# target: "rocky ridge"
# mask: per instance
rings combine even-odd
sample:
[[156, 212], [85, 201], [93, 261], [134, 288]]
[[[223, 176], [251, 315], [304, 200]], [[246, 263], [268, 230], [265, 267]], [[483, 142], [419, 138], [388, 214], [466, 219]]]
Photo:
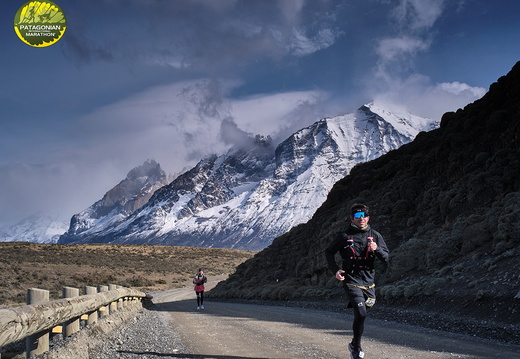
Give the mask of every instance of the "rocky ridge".
[[335, 184], [325, 202], [308, 222], [275, 239], [271, 245], [240, 266], [228, 280], [219, 284], [212, 293], [213, 297], [280, 300], [342, 298], [342, 289], [337, 287], [337, 281], [328, 270], [323, 253], [335, 233], [343, 228], [351, 205], [360, 201], [371, 206], [371, 224], [384, 235], [391, 251], [391, 260], [388, 268], [377, 268], [379, 274], [376, 279], [379, 301], [391, 306], [430, 312], [442, 310], [448, 315], [516, 325], [520, 322], [520, 300], [518, 283], [520, 279], [520, 262], [516, 260], [520, 254], [520, 176], [520, 73], [520, 62], [509, 73], [490, 86], [489, 92], [481, 99], [456, 112], [444, 114], [439, 129], [419, 134], [414, 141], [369, 162], [355, 166], [349, 175]]

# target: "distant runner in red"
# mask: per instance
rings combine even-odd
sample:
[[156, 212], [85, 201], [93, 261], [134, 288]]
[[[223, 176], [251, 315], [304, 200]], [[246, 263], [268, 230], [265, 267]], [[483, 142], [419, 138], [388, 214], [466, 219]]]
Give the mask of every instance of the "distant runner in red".
[[[376, 258], [383, 262], [388, 262], [389, 252], [382, 235], [369, 226], [369, 207], [363, 204], [354, 204], [351, 208], [350, 225], [344, 230], [337, 233], [325, 253], [329, 269], [335, 274], [336, 279], [343, 282], [349, 301], [348, 307], [352, 307], [354, 312], [353, 331], [353, 340], [348, 346], [352, 359], [360, 359], [365, 358], [365, 354], [361, 347], [361, 339], [364, 329], [364, 322], [367, 315], [367, 308], [374, 306], [376, 299], [374, 278], [375, 274], [374, 263]], [[342, 267], [336, 263], [335, 255], [338, 251], [342, 259]]]
[[200, 268], [198, 272], [195, 276], [193, 280], [194, 285], [195, 283], [194, 289], [196, 293], [197, 301], [197, 310], [204, 310], [203, 299], [204, 301], [204, 289], [205, 291], [204, 283], [208, 282], [207, 281], [207, 277], [204, 274], [204, 269]]

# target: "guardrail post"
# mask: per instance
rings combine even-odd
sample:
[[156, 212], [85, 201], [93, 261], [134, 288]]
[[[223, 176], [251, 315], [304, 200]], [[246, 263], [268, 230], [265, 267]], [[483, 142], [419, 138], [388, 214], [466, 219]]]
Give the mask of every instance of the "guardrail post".
[[[112, 314], [118, 311], [117, 302], [118, 301], [113, 301], [115, 302], [110, 303], [109, 309], [110, 313], [111, 314]], [[108, 288], [110, 289], [108, 290], [113, 290], [117, 289], [117, 285], [115, 284], [109, 284]]]
[[[49, 350], [49, 330], [48, 330], [32, 335], [26, 338], [26, 357], [29, 358], [33, 356], [42, 354]], [[28, 305], [49, 302], [49, 291], [35, 288], [30, 288], [27, 292], [26, 302]]]
[[[119, 311], [123, 309], [124, 307], [124, 298], [119, 298], [117, 304], [117, 310]], [[116, 289], [120, 289], [123, 288], [121, 285], [116, 285]]]
[[[93, 324], [97, 322], [98, 318], [98, 312], [99, 311], [95, 310], [89, 313], [88, 314], [88, 318], [86, 324], [87, 326]], [[85, 295], [92, 295], [97, 294], [97, 288], [95, 287], [89, 286], [85, 286], [84, 289]]]
[[[106, 306], [104, 306], [99, 308], [99, 317], [102, 318], [103, 318], [109, 315], [108, 308], [110, 307]], [[98, 285], [98, 292], [105, 292], [109, 290], [107, 286], [100, 285], [99, 287]]]
[[[80, 327], [80, 319], [78, 318], [74, 318], [64, 323], [63, 332], [63, 337], [66, 338], [79, 331]], [[62, 291], [62, 298], [70, 298], [79, 296], [80, 292], [78, 288], [66, 287], [64, 287]]]

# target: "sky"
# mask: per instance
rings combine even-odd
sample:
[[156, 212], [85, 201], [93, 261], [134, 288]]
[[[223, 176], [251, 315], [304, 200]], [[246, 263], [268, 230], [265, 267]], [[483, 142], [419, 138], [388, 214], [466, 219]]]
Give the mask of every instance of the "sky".
[[50, 47], [32, 47], [22, 42], [13, 30], [15, 13], [26, 1], [1, 0], [0, 8], [0, 225], [13, 224], [31, 215], [57, 215], [67, 219], [90, 206], [124, 178], [129, 171], [149, 159], [155, 159], [168, 174], [179, 174], [211, 153], [222, 154], [234, 144], [257, 134], [269, 136], [277, 143], [296, 131], [322, 118], [351, 113], [364, 104], [373, 101], [437, 120], [446, 112], [455, 111], [483, 96], [493, 82], [507, 73], [520, 58], [520, 2], [507, 0], [99, 0], [92, 2], [77, 0], [57, 0], [67, 19], [67, 28], [62, 38]]

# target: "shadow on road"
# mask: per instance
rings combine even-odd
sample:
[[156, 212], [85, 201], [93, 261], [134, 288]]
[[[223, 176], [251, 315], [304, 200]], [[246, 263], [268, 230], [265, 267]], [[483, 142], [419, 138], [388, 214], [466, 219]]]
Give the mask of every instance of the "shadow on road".
[[184, 354], [174, 353], [159, 353], [155, 352], [133, 351], [129, 351], [119, 350], [118, 353], [127, 354], [143, 355], [147, 355], [159, 357], [176, 358], [189, 359], [270, 359], [268, 358], [258, 358], [238, 356], [233, 356], [211, 355]]
[[[352, 334], [351, 328], [353, 316], [349, 314], [310, 309], [273, 306], [265, 305], [265, 310], [248, 310], [246, 306], [255, 306], [255, 304], [233, 303], [222, 301], [207, 301], [206, 310], [202, 311], [196, 311], [196, 302], [194, 298], [175, 301], [158, 303], [152, 306], [150, 310], [170, 312], [191, 312], [202, 315], [292, 323], [302, 326], [318, 330], [331, 335], [349, 339]], [[399, 346], [411, 348], [426, 352], [443, 352], [455, 355], [469, 355], [473, 358], [488, 358], [482, 351], [483, 347], [493, 345], [499, 353], [502, 349], [507, 352], [518, 350], [518, 346], [503, 344], [456, 334], [402, 324], [368, 317], [365, 338], [395, 346]], [[239, 359], [239, 357], [228, 357], [192, 355], [185, 358], [219, 358]], [[231, 308], [230, 304], [236, 305], [236, 310]], [[287, 312], [282, 311], [281, 308], [285, 308]], [[182, 358], [182, 355], [172, 356]]]
[[[300, 325], [315, 329], [329, 331], [330, 334], [339, 335], [352, 335], [351, 326], [353, 316], [318, 310], [279, 306], [266, 305], [223, 301], [205, 301], [205, 310], [196, 310], [196, 299], [190, 299], [188, 300], [182, 300], [158, 303], [148, 308], [149, 310], [173, 313], [177, 312], [182, 313], [191, 312], [194, 314], [221, 317], [228, 317], [246, 319], [250, 319], [269, 322], [277, 321]], [[337, 318], [333, 326], [329, 320], [317, 320], [308, 316], [312, 312], [318, 314], [322, 317]], [[266, 309], [260, 311], [248, 310], [249, 306]]]

